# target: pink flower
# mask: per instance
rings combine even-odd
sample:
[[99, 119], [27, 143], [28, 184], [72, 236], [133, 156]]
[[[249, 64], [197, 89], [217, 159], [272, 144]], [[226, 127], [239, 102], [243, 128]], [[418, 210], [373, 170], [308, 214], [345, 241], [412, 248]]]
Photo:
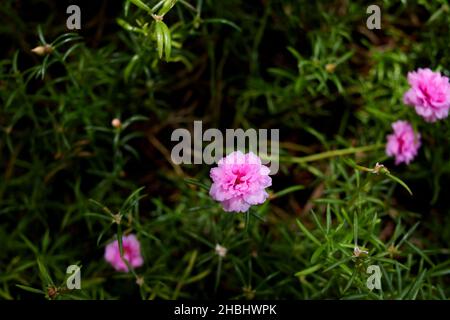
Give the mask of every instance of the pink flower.
[[267, 199], [268, 195], [264, 188], [271, 186], [272, 180], [268, 175], [271, 169], [261, 164], [260, 158], [251, 152], [246, 154], [236, 151], [221, 159], [218, 163], [218, 167], [211, 169], [210, 176], [213, 181], [210, 191], [210, 194], [213, 199], [220, 202], [224, 210], [228, 212], [245, 212], [253, 205], [261, 204]]
[[392, 126], [394, 133], [387, 136], [386, 154], [389, 156], [395, 156], [395, 164], [397, 165], [403, 162], [409, 164], [413, 158], [417, 155], [419, 148], [421, 144], [420, 139], [420, 134], [415, 134], [413, 128], [407, 121], [400, 120], [393, 123]]
[[[124, 257], [132, 267], [139, 267], [143, 265], [143, 259], [140, 252], [140, 244], [138, 240], [134, 234], [130, 234], [130, 235], [122, 237], [122, 243], [123, 247]], [[129, 272], [128, 267], [122, 259], [120, 255], [118, 240], [115, 240], [106, 246], [104, 257], [117, 271]]]
[[449, 80], [446, 76], [442, 76], [439, 72], [434, 72], [428, 68], [424, 69], [419, 68], [417, 71], [409, 72], [408, 75], [408, 81], [411, 87], [404, 95], [403, 99], [404, 103], [415, 107], [416, 113], [423, 117], [427, 122], [434, 122], [437, 120], [446, 118], [448, 115], [450, 107], [450, 85]]

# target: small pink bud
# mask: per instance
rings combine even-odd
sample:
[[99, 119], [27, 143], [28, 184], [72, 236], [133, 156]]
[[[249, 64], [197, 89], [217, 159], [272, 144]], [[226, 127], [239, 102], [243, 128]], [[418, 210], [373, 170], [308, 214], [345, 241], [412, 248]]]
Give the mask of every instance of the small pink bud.
[[111, 124], [113, 127], [119, 129], [117, 128], [121, 128], [122, 123], [121, 123], [120, 119], [116, 118], [112, 120]]

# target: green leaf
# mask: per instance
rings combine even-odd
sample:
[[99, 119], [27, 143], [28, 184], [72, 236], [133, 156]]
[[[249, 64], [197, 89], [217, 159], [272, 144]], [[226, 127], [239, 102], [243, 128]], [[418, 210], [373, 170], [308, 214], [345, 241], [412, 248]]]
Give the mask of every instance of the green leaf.
[[302, 276], [307, 276], [305, 275], [311, 274], [315, 272], [321, 268], [323, 266], [320, 264], [313, 266], [303, 270], [296, 273], [295, 272], [295, 276], [299, 277]]
[[104, 215], [96, 213], [90, 212], [84, 214], [85, 217], [94, 217], [105, 220], [110, 221], [111, 221], [111, 216]]
[[204, 23], [211, 23], [224, 24], [229, 26], [233, 28], [239, 32], [243, 31], [242, 30], [238, 25], [233, 22], [226, 19], [220, 18], [210, 18], [212, 19], [206, 19], [201, 21]]
[[151, 14], [152, 12], [152, 11], [145, 3], [140, 0], [127, 0], [129, 1], [141, 9], [145, 10], [146, 11]]
[[321, 246], [322, 244], [315, 236], [311, 234], [305, 226], [301, 223], [299, 219], [296, 220], [299, 227], [308, 238], [316, 244], [316, 245]]
[[357, 273], [357, 269], [355, 269], [355, 271], [354, 269], [351, 277], [343, 291], [342, 294], [344, 294], [351, 286], [356, 277]]
[[[125, 121], [122, 124], [122, 128], [124, 129], [126, 128], [133, 123], [139, 121], [146, 121], [150, 118], [142, 115], [136, 115], [129, 118]], [[141, 190], [143, 189], [142, 187]]]
[[327, 272], [335, 268], [336, 267], [344, 264], [352, 259], [352, 257], [346, 257], [336, 262], [324, 270], [323, 272]]
[[171, 50], [172, 44], [170, 31], [167, 26], [164, 22], [161, 22], [162, 32], [163, 30], [164, 44], [164, 49], [166, 61], [169, 61], [171, 53]]
[[413, 194], [411, 190], [402, 180], [397, 177], [392, 175], [389, 173], [385, 173], [386, 176], [392, 180], [398, 183], [406, 189], [412, 197]]
[[325, 250], [326, 246], [326, 244], [323, 244], [316, 249], [312, 255], [311, 259], [311, 263], [316, 263], [319, 258], [324, 250]]
[[416, 222], [411, 229], [406, 232], [396, 246], [399, 247], [403, 244], [403, 242], [407, 240], [412, 234], [416, 229], [420, 223], [421, 222]]
[[119, 18], [117, 18], [116, 21], [122, 28], [126, 30], [131, 32], [135, 32], [145, 34], [145, 32], [141, 29], [137, 27], [133, 26], [124, 20]]
[[314, 211], [315, 210], [311, 210], [310, 212], [312, 216], [315, 223], [321, 232], [326, 236], [326, 234], [325, 230], [324, 230], [322, 225]]
[[163, 5], [161, 9], [159, 10], [158, 15], [163, 16], [171, 10], [175, 4], [176, 4], [177, 0], [165, 0]]
[[98, 207], [104, 212], [111, 216], [112, 218], [113, 214], [108, 207], [105, 206], [99, 202], [93, 199], [89, 199], [88, 201], [92, 203]]
[[412, 243], [410, 241], [406, 240], [405, 243], [409, 246], [418, 254], [426, 261], [432, 266], [436, 266], [435, 265], [432, 261], [422, 250], [417, 247]]
[[46, 293], [42, 290], [38, 289], [23, 285], [17, 284], [16, 285], [16, 286], [26, 291], [39, 294], [44, 294]]
[[425, 276], [427, 272], [427, 269], [424, 269], [419, 275], [413, 285], [409, 291], [407, 295], [408, 299], [415, 300], [419, 291], [421, 288], [423, 284]]
[[326, 214], [326, 232], [327, 236], [329, 234], [332, 223], [331, 212], [330, 205], [327, 205]]
[[40, 275], [43, 281], [46, 282], [45, 285], [50, 285], [54, 286], [54, 284], [45, 266], [39, 257], [38, 256], [37, 261], [38, 267]]
[[216, 292], [218, 288], [220, 281], [220, 280], [222, 273], [222, 259], [220, 256], [219, 259], [216, 272], [214, 287], [214, 291]]
[[123, 256], [124, 252], [123, 248], [123, 244], [122, 231], [121, 226], [119, 223], [117, 226], [117, 236], [119, 251], [121, 256]]
[[157, 45], [158, 55], [160, 59], [162, 58], [164, 49], [164, 37], [162, 23], [161, 21], [156, 21], [155, 24], [155, 34]]
[[205, 190], [209, 191], [210, 187], [204, 183], [201, 182], [197, 180], [190, 178], [185, 178], [184, 181], [188, 184], [190, 184], [198, 186]]
[[187, 231], [185, 231], [186, 234], [203, 243], [213, 249], [214, 249], [214, 244], [206, 239], [200, 236], [193, 232]]
[[211, 270], [205, 270], [196, 275], [191, 277], [184, 281], [184, 284], [188, 284], [202, 280], [204, 278], [209, 275], [210, 271]]
[[45, 252], [47, 251], [48, 246], [50, 243], [50, 237], [49, 232], [51, 231], [47, 230], [46, 231], [42, 240], [42, 251]]
[[97, 238], [96, 245], [99, 246], [100, 242], [101, 241], [103, 237], [107, 230], [108, 231], [110, 227], [110, 225], [108, 226], [102, 230]]
[[450, 275], [450, 269], [444, 269], [446, 270], [442, 270], [436, 271], [430, 274], [430, 277], [437, 277]]
[[282, 190], [278, 192], [277, 192], [271, 196], [271, 199], [279, 198], [280, 197], [288, 194], [299, 190], [303, 190], [305, 187], [302, 185], [295, 185]]
[[130, 78], [131, 72], [133, 71], [134, 67], [137, 63], [139, 60], [139, 55], [135, 54], [128, 63], [123, 72], [123, 75], [126, 83]]
[[22, 234], [20, 234], [21, 239], [25, 242], [25, 243], [33, 252], [33, 253], [37, 255], [39, 251], [37, 247], [27, 238]]

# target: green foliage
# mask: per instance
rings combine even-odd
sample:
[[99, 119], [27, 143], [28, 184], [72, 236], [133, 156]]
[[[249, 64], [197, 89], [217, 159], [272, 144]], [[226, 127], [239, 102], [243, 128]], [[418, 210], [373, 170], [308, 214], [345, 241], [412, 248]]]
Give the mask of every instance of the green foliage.
[[[236, 298], [255, 299], [449, 299], [449, 278], [450, 208], [446, 192], [450, 175], [448, 119], [428, 125], [401, 101], [407, 87], [406, 72], [424, 66], [449, 75], [449, 8], [446, 1], [382, 1], [382, 31], [370, 31], [365, 28], [366, 4], [362, 1], [299, 1], [125, 0], [119, 11], [100, 9], [88, 14], [82, 7], [82, 31], [67, 33], [65, 7], [55, 2], [33, 1], [24, 9], [14, 0], [5, 0], [0, 8], [2, 45], [0, 56], [0, 293], [1, 299], [120, 299]], [[280, 171], [273, 179], [269, 200], [245, 214], [227, 214], [209, 197], [209, 165], [176, 165], [170, 162], [171, 130], [190, 127], [194, 120], [202, 120], [211, 128], [280, 128]], [[398, 119], [409, 120], [424, 139], [418, 157], [408, 166], [396, 166], [384, 153], [385, 138], [391, 131], [391, 123]], [[128, 273], [116, 273], [103, 259], [105, 244], [132, 231], [140, 239], [145, 265]], [[66, 289], [66, 268], [71, 264], [81, 265], [82, 290]], [[378, 265], [382, 272], [382, 290], [367, 289], [367, 266]], [[228, 249], [225, 256], [218, 255], [216, 244]], [[43, 56], [30, 51], [36, 46], [42, 46]]]

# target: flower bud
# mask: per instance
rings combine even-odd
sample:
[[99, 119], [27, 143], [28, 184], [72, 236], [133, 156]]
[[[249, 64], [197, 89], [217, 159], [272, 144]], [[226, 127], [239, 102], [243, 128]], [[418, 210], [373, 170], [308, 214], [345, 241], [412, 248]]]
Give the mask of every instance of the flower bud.
[[43, 46], [38, 46], [31, 50], [34, 53], [40, 56], [42, 56], [47, 55], [52, 53], [53, 49], [50, 45], [47, 44]]
[[227, 252], [227, 248], [224, 247], [219, 244], [216, 244], [215, 251], [218, 256], [224, 258], [226, 256]]
[[120, 120], [121, 119], [116, 118], [112, 120], [111, 124], [114, 128], [119, 129], [117, 128], [121, 128], [122, 124]]
[[333, 73], [335, 71], [336, 67], [336, 65], [331, 63], [330, 64], [326, 64], [325, 66], [325, 70], [329, 73]]

